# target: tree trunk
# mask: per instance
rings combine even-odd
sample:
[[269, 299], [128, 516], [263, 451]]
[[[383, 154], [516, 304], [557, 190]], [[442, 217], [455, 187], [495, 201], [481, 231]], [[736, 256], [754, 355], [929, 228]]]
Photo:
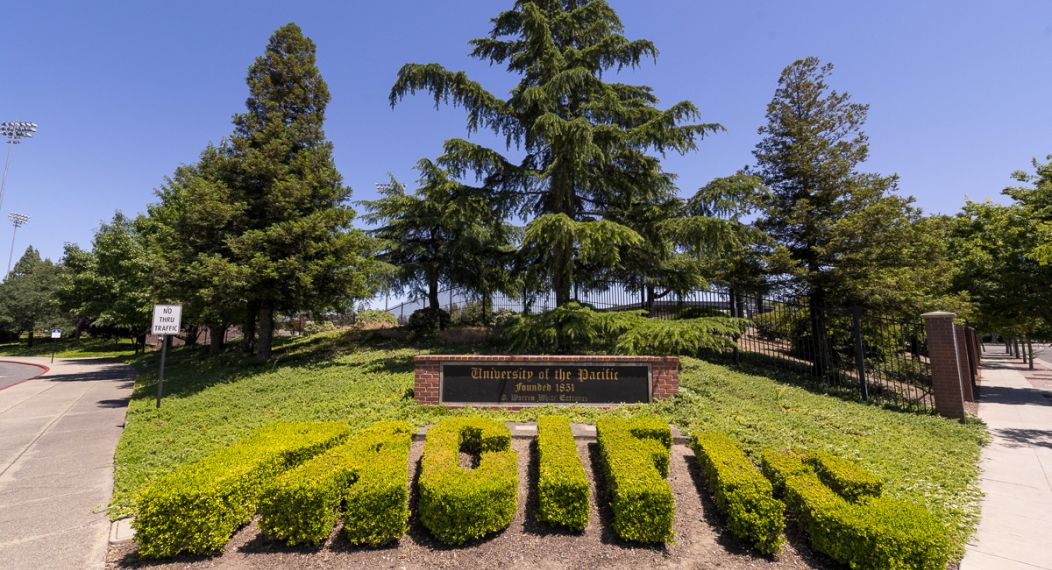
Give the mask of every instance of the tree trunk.
[[33, 328], [30, 328], [28, 335], [28, 347], [32, 348], [33, 347], [34, 339], [34, 332]]
[[429, 308], [436, 313], [440, 308], [438, 277], [437, 272], [431, 272], [428, 276], [428, 302]]
[[217, 354], [222, 350], [224, 343], [224, 338], [227, 327], [226, 322], [219, 325], [209, 325], [209, 354]]
[[273, 319], [273, 305], [269, 302], [261, 302], [259, 305], [259, 335], [256, 354], [258, 360], [264, 362], [268, 361], [271, 358], [274, 322]]
[[809, 298], [809, 308], [813, 346], [813, 358], [815, 375], [819, 377], [824, 377], [828, 370], [829, 349], [827, 336], [824, 291], [819, 289], [812, 292]]
[[553, 273], [552, 284], [555, 294], [556, 307], [563, 306], [571, 300], [571, 295], [572, 285], [569, 273], [570, 273], [569, 262], [569, 255], [565, 252], [561, 252], [556, 261]]
[[245, 321], [242, 325], [242, 329], [243, 337], [241, 345], [241, 349], [243, 353], [249, 354], [253, 353], [255, 341], [256, 320], [259, 309], [259, 303], [251, 301], [247, 304], [246, 311]]
[[194, 348], [197, 344], [200, 328], [198, 325], [194, 324], [195, 325], [188, 325], [186, 330], [187, 330], [185, 342], [184, 341], [185, 346]]

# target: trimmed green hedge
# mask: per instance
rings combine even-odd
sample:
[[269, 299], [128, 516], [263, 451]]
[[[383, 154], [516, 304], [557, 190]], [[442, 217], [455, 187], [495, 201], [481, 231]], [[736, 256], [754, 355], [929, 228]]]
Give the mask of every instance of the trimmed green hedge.
[[863, 569], [910, 569], [945, 570], [950, 554], [950, 547], [945, 527], [925, 509], [898, 500], [882, 497], [861, 497], [858, 503], [851, 502], [824, 484], [817, 474], [797, 456], [767, 452], [764, 456], [764, 471], [771, 474], [781, 487], [788, 507], [795, 513], [813, 548], [852, 568]]
[[881, 479], [864, 470], [858, 462], [821, 452], [809, 452], [804, 461], [812, 467], [823, 482], [837, 493], [850, 501], [857, 502], [864, 497], [877, 497], [881, 495], [883, 483]]
[[726, 515], [729, 529], [736, 536], [750, 543], [759, 551], [766, 554], [775, 554], [780, 550], [785, 516], [785, 504], [774, 498], [772, 485], [751, 462], [744, 452], [724, 435], [715, 433], [694, 433], [692, 440], [692, 445], [706, 484], [712, 491], [717, 508]]
[[577, 531], [583, 530], [589, 522], [589, 482], [576, 446], [569, 419], [561, 416], [542, 416], [537, 419], [537, 443], [539, 471], [538, 488], [539, 505], [537, 519], [550, 524], [564, 526]]
[[669, 541], [673, 536], [674, 499], [667, 481], [672, 432], [665, 420], [654, 418], [635, 418], [631, 419], [603, 417], [597, 421], [597, 433], [601, 462], [611, 497], [611, 507], [613, 514], [613, 530], [622, 540], [653, 543]]
[[[516, 512], [518, 493], [518, 455], [510, 446], [510, 430], [500, 422], [476, 417], [443, 418], [428, 430], [422, 458], [421, 474], [418, 482], [420, 520], [439, 541], [448, 544], [460, 544], [506, 528]], [[480, 460], [476, 469], [466, 469], [459, 465], [459, 453], [462, 451], [479, 454]]]
[[348, 424], [333, 422], [275, 423], [259, 430], [230, 446], [215, 452], [155, 482], [143, 490], [138, 497], [138, 512], [133, 524], [139, 555], [148, 558], [169, 557], [180, 553], [205, 554], [220, 552], [235, 530], [253, 518], [261, 494], [270, 481], [284, 471], [314, 456], [344, 439], [350, 431]]
[[263, 532], [293, 545], [303, 543], [316, 545], [325, 541], [340, 517], [342, 504], [345, 535], [352, 544], [378, 545], [397, 540], [407, 531], [408, 509], [408, 458], [413, 428], [407, 422], [383, 421], [374, 424], [352, 437], [350, 441], [335, 447], [277, 478], [261, 499], [259, 510], [261, 515], [260, 528]]

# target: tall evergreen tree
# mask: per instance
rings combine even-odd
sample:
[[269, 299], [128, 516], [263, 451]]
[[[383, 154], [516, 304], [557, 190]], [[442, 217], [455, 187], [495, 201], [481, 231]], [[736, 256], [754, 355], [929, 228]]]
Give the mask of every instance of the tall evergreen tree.
[[395, 268], [395, 286], [402, 290], [421, 288], [430, 310], [438, 311], [440, 307], [439, 290], [441, 283], [485, 295], [507, 288], [510, 277], [507, 269], [514, 229], [503, 220], [502, 214], [483, 190], [466, 186], [454, 180], [434, 162], [424, 159], [416, 165], [420, 173], [420, 188], [414, 193], [407, 193], [402, 185], [395, 180], [381, 188], [381, 199], [363, 202], [369, 211], [363, 218], [366, 222], [379, 225], [371, 233], [381, 240], [383, 253], [379, 257]]
[[17, 333], [28, 332], [28, 346], [33, 346], [34, 332], [43, 327], [47, 327], [59, 323], [60, 313], [56, 298], [57, 292], [62, 282], [61, 268], [47, 259], [42, 259], [36, 249], [29, 247], [0, 286], [0, 327]]
[[331, 95], [316, 65], [314, 43], [292, 22], [278, 29], [271, 37], [264, 53], [249, 67], [247, 111], [234, 117], [235, 131], [230, 140], [230, 151], [235, 163], [228, 181], [231, 201], [243, 207], [243, 215], [231, 225], [231, 232], [226, 239], [231, 255], [215, 258], [211, 267], [223, 279], [245, 284], [248, 311], [244, 328], [249, 341], [258, 315], [257, 357], [264, 360], [270, 358], [275, 313], [338, 308], [371, 294], [370, 266], [371, 240], [350, 225], [355, 214], [349, 203], [350, 194], [333, 162], [332, 145], [325, 137], [323, 129], [325, 109]]
[[642, 238], [629, 227], [607, 218], [611, 207], [662, 202], [674, 192], [673, 180], [652, 153], [692, 151], [700, 137], [721, 127], [714, 124], [686, 124], [699, 118], [697, 107], [684, 100], [662, 111], [650, 87], [604, 81], [604, 74], [639, 65], [644, 58], [656, 58], [657, 50], [649, 40], [627, 40], [617, 13], [603, 0], [518, 0], [512, 8], [495, 16], [490, 36], [472, 40], [472, 57], [504, 66], [520, 80], [507, 99], [498, 98], [465, 75], [434, 64], [407, 64], [400, 70], [390, 96], [392, 105], [417, 90], [431, 91], [437, 105], [446, 100], [468, 112], [468, 133], [484, 128], [506, 138], [508, 146], [523, 150], [521, 160], [513, 161], [495, 150], [461, 139], [447, 140], [445, 166], [455, 178], [473, 172], [508, 210], [536, 216], [525, 230], [523, 246], [535, 261], [533, 268], [549, 274], [559, 306], [569, 300], [574, 285], [588, 278], [577, 266], [615, 267], [621, 264], [620, 248], [641, 243]]

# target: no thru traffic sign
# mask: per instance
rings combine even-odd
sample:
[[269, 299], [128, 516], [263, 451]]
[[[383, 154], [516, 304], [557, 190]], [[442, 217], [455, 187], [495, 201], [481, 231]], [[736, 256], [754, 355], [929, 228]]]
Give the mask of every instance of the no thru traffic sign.
[[152, 325], [152, 334], [157, 335], [174, 335], [179, 333], [181, 325], [181, 305], [154, 305]]

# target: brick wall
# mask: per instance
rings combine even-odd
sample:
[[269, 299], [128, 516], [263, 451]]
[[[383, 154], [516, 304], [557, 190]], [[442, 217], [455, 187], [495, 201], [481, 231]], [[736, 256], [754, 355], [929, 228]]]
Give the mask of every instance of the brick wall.
[[679, 385], [679, 357], [635, 356], [607, 356], [489, 355], [419, 355], [414, 358], [415, 369], [414, 396], [421, 404], [440, 404], [441, 367], [443, 363], [467, 362], [488, 363], [516, 363], [538, 365], [548, 364], [573, 363], [599, 365], [607, 363], [628, 364], [649, 364], [651, 368], [651, 376], [652, 400], [669, 399], [678, 393]]

